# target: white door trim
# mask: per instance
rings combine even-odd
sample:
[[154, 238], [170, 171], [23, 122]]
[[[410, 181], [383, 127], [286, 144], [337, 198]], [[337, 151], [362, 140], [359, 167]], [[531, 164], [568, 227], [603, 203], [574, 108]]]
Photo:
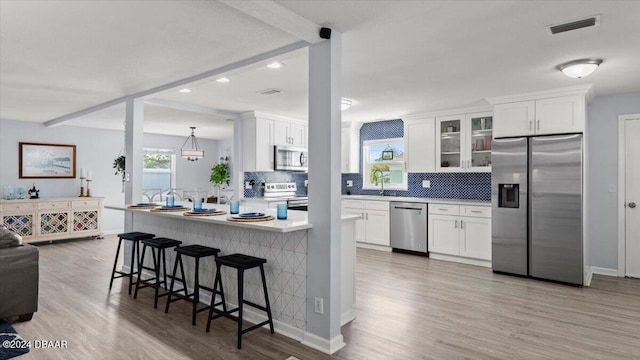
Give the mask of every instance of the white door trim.
[[625, 200], [626, 196], [625, 179], [625, 171], [626, 167], [625, 154], [625, 120], [640, 119], [640, 113], [636, 114], [619, 115], [618, 118], [618, 276], [623, 278], [626, 274], [626, 226], [626, 213], [625, 211], [626, 207]]

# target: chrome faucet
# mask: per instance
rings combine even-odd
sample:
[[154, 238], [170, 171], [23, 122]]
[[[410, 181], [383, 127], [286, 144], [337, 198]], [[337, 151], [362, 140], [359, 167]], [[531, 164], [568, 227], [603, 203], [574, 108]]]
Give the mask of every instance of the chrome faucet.
[[[379, 193], [382, 197], [384, 194], [384, 175], [382, 171], [378, 169], [375, 169], [373, 173], [374, 177], [376, 180], [375, 184], [377, 187], [378, 183], [378, 178], [380, 181], [380, 183], [381, 187], [379, 191]], [[378, 173], [380, 174], [379, 178], [377, 176], [376, 178], [376, 173]]]

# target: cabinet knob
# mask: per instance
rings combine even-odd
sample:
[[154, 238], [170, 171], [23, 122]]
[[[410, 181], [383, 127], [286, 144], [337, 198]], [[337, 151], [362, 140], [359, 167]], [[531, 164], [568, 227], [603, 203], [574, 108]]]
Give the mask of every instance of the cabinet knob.
[[628, 205], [629, 208], [636, 208], [636, 203], [634, 202], [630, 202]]

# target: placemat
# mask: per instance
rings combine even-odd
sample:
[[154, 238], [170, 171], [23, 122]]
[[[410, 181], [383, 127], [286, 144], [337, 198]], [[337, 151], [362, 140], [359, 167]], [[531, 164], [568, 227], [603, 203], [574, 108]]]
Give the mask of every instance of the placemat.
[[128, 209], [153, 209], [157, 207], [159, 205], [130, 205], [129, 204]]
[[227, 217], [227, 221], [236, 222], [262, 222], [274, 220], [275, 218], [276, 217], [270, 215], [265, 217], [259, 218], [245, 218], [233, 217], [231, 216]]
[[189, 210], [190, 209], [186, 207], [180, 208], [178, 208], [164, 209], [160, 207], [156, 208], [154, 208], [149, 211], [154, 212], [181, 212]]
[[216, 216], [223, 215], [227, 214], [227, 211], [221, 210], [220, 211], [212, 212], [194, 212], [188, 211], [182, 214], [185, 216]]

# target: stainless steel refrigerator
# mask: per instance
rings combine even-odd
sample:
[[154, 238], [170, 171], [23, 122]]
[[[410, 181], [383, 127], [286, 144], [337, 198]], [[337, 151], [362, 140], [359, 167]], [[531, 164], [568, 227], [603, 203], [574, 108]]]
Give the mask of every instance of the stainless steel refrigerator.
[[494, 271], [556, 281], [578, 285], [583, 285], [583, 239], [582, 228], [583, 184], [582, 173], [583, 161], [582, 134], [545, 136], [494, 139], [492, 150], [492, 266]]

